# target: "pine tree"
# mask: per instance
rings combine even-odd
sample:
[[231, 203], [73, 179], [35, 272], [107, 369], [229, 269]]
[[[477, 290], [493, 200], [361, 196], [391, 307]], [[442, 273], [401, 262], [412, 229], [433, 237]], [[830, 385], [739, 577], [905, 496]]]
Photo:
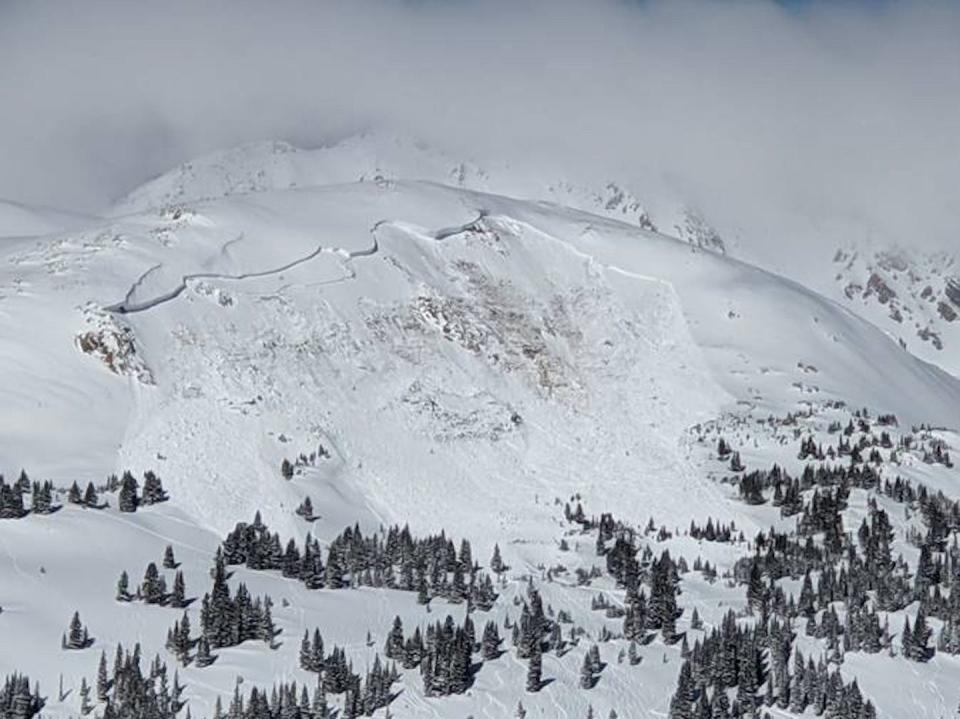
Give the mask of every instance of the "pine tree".
[[760, 567], [759, 556], [752, 561], [747, 592], [748, 605], [751, 610], [758, 610], [766, 601], [766, 587], [764, 584]]
[[584, 659], [581, 667], [580, 678], [580, 686], [584, 689], [589, 689], [593, 688], [595, 681], [593, 663], [589, 653], [584, 655]]
[[93, 711], [93, 706], [90, 702], [90, 688], [85, 677], [82, 677], [79, 692], [81, 700], [80, 713], [84, 716], [88, 715]]
[[147, 471], [144, 475], [144, 480], [142, 498], [143, 505], [151, 505], [166, 501], [169, 498], [163, 488], [160, 478], [153, 471]]
[[116, 598], [119, 601], [130, 601], [131, 597], [129, 590], [129, 578], [126, 570], [122, 571], [117, 583]]
[[334, 589], [339, 589], [344, 587], [343, 570], [337, 552], [332, 546], [328, 556], [326, 572], [326, 583], [329, 588]]
[[681, 670], [678, 677], [678, 683], [677, 688], [670, 701], [668, 712], [669, 719], [693, 719], [692, 701], [694, 692], [691, 664], [689, 660], [685, 660], [681, 666]]
[[137, 493], [139, 488], [136, 480], [130, 472], [124, 472], [121, 482], [120, 492], [118, 499], [118, 509], [122, 512], [135, 512], [139, 502]]
[[314, 671], [319, 672], [323, 670], [325, 663], [325, 652], [323, 639], [319, 629], [315, 628], [313, 634], [311, 645], [312, 663], [315, 668]]
[[83, 505], [90, 508], [98, 508], [100, 505], [98, 494], [93, 482], [88, 482], [83, 498]]
[[503, 562], [500, 549], [498, 544], [495, 544], [492, 556], [490, 562], [490, 571], [491, 571], [498, 575], [503, 574], [508, 568]]
[[201, 636], [197, 643], [197, 650], [195, 658], [195, 665], [200, 668], [206, 667], [213, 663], [214, 658], [211, 654], [209, 641], [205, 636]]
[[542, 655], [539, 643], [538, 641], [534, 646], [529, 659], [526, 686], [527, 692], [535, 693], [539, 691], [542, 683], [541, 679], [542, 675]]
[[17, 519], [23, 517], [26, 512], [23, 503], [22, 491], [19, 487], [19, 483], [12, 485], [6, 484], [0, 475], [0, 519]]
[[271, 602], [268, 596], [261, 613], [260, 613], [258, 625], [258, 637], [272, 647], [277, 633], [272, 617]]
[[305, 629], [303, 637], [301, 642], [299, 654], [299, 664], [301, 668], [306, 671], [317, 672], [319, 670], [314, 661], [314, 655], [312, 649], [309, 635], [309, 631]]
[[499, 656], [499, 649], [501, 640], [496, 623], [492, 621], [488, 621], [484, 628], [481, 644], [481, 655], [486, 660], [491, 660]]
[[295, 511], [296, 514], [309, 522], [315, 519], [313, 506], [311, 498], [307, 495]]
[[416, 581], [417, 591], [417, 603], [421, 605], [428, 605], [430, 600], [427, 583], [425, 569], [422, 565], [418, 565], [417, 570], [417, 577]]
[[695, 630], [699, 630], [703, 628], [703, 623], [701, 618], [696, 607], [695, 607], [691, 615], [690, 623], [691, 629]]
[[459, 563], [464, 573], [473, 576], [473, 565], [472, 549], [469, 541], [464, 538], [461, 542], [459, 554]]
[[390, 659], [401, 659], [404, 648], [404, 637], [402, 621], [399, 616], [395, 616], [392, 628], [386, 640], [384, 648], [384, 655]]
[[175, 569], [178, 565], [175, 558], [173, 548], [170, 544], [165, 547], [162, 565], [167, 569]]
[[904, 626], [901, 635], [901, 654], [906, 658], [913, 658], [913, 631], [910, 624], [909, 617], [905, 616], [904, 619]]
[[140, 595], [147, 604], [160, 604], [164, 602], [165, 598], [165, 586], [155, 563], [150, 562], [146, 568], [143, 580], [140, 586]]
[[181, 662], [186, 663], [189, 657], [189, 651], [191, 644], [190, 634], [191, 634], [189, 617], [187, 612], [184, 612], [182, 618], [174, 623], [173, 629], [169, 630], [166, 645], [168, 650], [175, 654]]
[[181, 608], [185, 607], [187, 603], [186, 601], [185, 582], [182, 571], [178, 570], [175, 575], [172, 593], [170, 599], [170, 605], [175, 608]]
[[313, 719], [328, 719], [329, 715], [329, 709], [322, 681], [318, 681], [317, 685], [315, 689], [312, 703]]
[[717, 457], [722, 460], [726, 460], [729, 455], [731, 451], [725, 439], [726, 438], [721, 437], [718, 441], [717, 450]]
[[63, 637], [62, 644], [63, 648], [74, 650], [86, 648], [90, 643], [88, 632], [86, 628], [81, 621], [78, 612], [75, 612], [71, 619], [67, 633]]
[[97, 696], [99, 701], [104, 702], [109, 698], [109, 693], [111, 686], [108, 671], [106, 655], [102, 650], [99, 663], [97, 678]]
[[929, 645], [929, 641], [932, 631], [928, 626], [926, 622], [926, 614], [922, 603], [917, 614], [910, 641], [910, 646], [911, 652], [908, 656], [918, 662], [925, 662], [932, 656], [933, 650]]
[[733, 451], [730, 461], [730, 471], [735, 472], [742, 472], [745, 468], [741, 460], [739, 451]]

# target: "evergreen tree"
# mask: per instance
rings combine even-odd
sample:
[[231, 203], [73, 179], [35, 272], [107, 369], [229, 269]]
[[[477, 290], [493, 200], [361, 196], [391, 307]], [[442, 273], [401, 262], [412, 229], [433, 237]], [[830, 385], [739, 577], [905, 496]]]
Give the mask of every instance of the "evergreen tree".
[[166, 588], [158, 569], [155, 563], [150, 562], [146, 568], [143, 580], [140, 586], [140, 595], [146, 604], [162, 604], [166, 598]]
[[534, 647], [529, 659], [526, 686], [526, 691], [534, 693], [540, 690], [542, 682], [542, 656], [540, 647], [538, 642]]
[[120, 492], [118, 499], [118, 509], [122, 512], [135, 512], [139, 503], [138, 494], [138, 484], [136, 480], [130, 472], [124, 472], [121, 482]]
[[384, 648], [384, 655], [390, 659], [401, 659], [404, 651], [404, 637], [402, 621], [399, 616], [395, 616], [392, 628], [386, 640]]
[[501, 552], [498, 544], [495, 544], [492, 556], [490, 562], [490, 571], [491, 571], [498, 575], [502, 575], [508, 568], [504, 563], [501, 556]]
[[182, 571], [178, 570], [175, 575], [172, 594], [171, 592], [170, 605], [175, 608], [182, 608], [187, 605], [185, 587], [185, 582]]
[[309, 522], [315, 519], [313, 506], [311, 498], [307, 495], [295, 511], [296, 514]]
[[97, 678], [97, 694], [98, 700], [103, 702], [108, 700], [111, 683], [109, 676], [106, 655], [102, 650], [99, 663]]
[[169, 498], [163, 488], [160, 478], [153, 471], [147, 471], [144, 475], [144, 480], [142, 498], [143, 505], [150, 505], [166, 501]]
[[91, 508], [97, 508], [100, 506], [100, 502], [96, 488], [92, 482], [88, 482], [83, 498], [83, 506]]
[[197, 642], [197, 649], [195, 657], [195, 665], [200, 668], [208, 666], [213, 663], [215, 658], [211, 655], [209, 641], [205, 636], [201, 636]]
[[122, 571], [117, 583], [116, 598], [119, 601], [128, 601], [132, 598], [129, 592], [129, 578], [126, 570]]
[[914, 637], [912, 628], [909, 619], [909, 617], [905, 616], [903, 629], [901, 633], [901, 655], [907, 658], [913, 658], [913, 643]]
[[488, 621], [484, 628], [481, 644], [481, 655], [486, 660], [491, 660], [498, 657], [501, 640], [496, 622]]
[[81, 701], [80, 710], [81, 715], [85, 716], [90, 714], [93, 710], [93, 706], [90, 701], [90, 687], [85, 677], [82, 677], [79, 692]]
[[909, 641], [909, 652], [907, 656], [915, 661], [924, 662], [928, 660], [933, 654], [933, 650], [929, 645], [929, 641], [932, 631], [928, 626], [926, 622], [926, 614], [922, 603], [917, 614], [916, 620]]
[[88, 631], [81, 621], [78, 612], [74, 612], [69, 625], [68, 631], [64, 636], [62, 642], [62, 647], [66, 649], [76, 650], [86, 648], [91, 643], [89, 638]]
[[595, 683], [594, 666], [589, 653], [586, 653], [581, 667], [580, 678], [580, 686], [584, 689], [592, 689]]
[[318, 682], [314, 692], [312, 705], [313, 719], [328, 719], [330, 712], [322, 682]]

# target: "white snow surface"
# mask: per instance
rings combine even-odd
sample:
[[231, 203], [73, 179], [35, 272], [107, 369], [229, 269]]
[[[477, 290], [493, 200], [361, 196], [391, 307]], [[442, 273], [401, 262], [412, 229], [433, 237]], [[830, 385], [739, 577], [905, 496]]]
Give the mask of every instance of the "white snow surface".
[[[591, 512], [684, 527], [692, 518], [734, 518], [748, 535], [773, 521], [731, 500], [732, 489], [713, 482], [690, 428], [731, 416], [751, 418], [817, 407], [836, 400], [899, 415], [901, 422], [960, 426], [960, 380], [906, 352], [881, 330], [840, 305], [780, 276], [637, 226], [640, 207], [591, 215], [589, 203], [513, 199], [467, 187], [508, 192], [467, 164], [451, 178], [448, 161], [416, 148], [417, 172], [380, 172], [380, 156], [361, 143], [310, 154], [274, 142], [191, 163], [136, 190], [95, 226], [0, 242], [0, 468], [9, 479], [22, 467], [63, 487], [125, 470], [158, 472], [171, 496], [171, 503], [132, 515], [67, 507], [56, 514], [0, 524], [0, 676], [18, 667], [55, 694], [60, 673], [69, 687], [94, 676], [99, 650], [136, 635], [152, 657], [178, 612], [112, 601], [114, 582], [123, 568], [133, 579], [172, 542], [183, 564], [191, 594], [202, 593], [212, 553], [223, 533], [258, 511], [284, 538], [308, 531], [292, 510], [309, 493], [322, 519], [309, 529], [327, 540], [349, 524], [409, 523], [417, 533], [442, 530], [471, 540], [483, 559], [498, 541], [516, 571], [505, 598], [523, 592], [521, 574], [558, 561], [590, 563], [590, 542], [566, 555], [556, 549], [563, 530], [556, 501], [580, 493]], [[291, 600], [276, 612], [284, 642], [277, 652], [247, 645], [227, 651], [211, 669], [182, 669], [194, 717], [210, 713], [216, 693], [228, 696], [238, 675], [253, 684], [310, 677], [295, 666], [302, 628], [322, 626], [327, 643], [346, 643], [361, 666], [373, 656], [362, 635], [370, 627], [378, 649], [395, 613], [411, 625], [429, 619], [411, 595], [383, 590], [308, 592], [295, 582], [241, 570], [251, 589]], [[614, 707], [622, 717], [662, 717], [677, 677], [678, 647], [645, 646], [642, 668], [619, 667], [603, 645], [610, 672], [590, 695], [574, 690], [584, 646], [563, 659], [545, 658], [544, 673], [558, 680], [535, 696], [523, 695], [524, 665], [507, 654], [462, 698], [423, 698], [417, 673], [407, 671], [395, 716], [510, 716], [521, 697], [532, 716], [584, 716], [591, 702], [601, 717]], [[890, 691], [888, 656], [852, 656], [843, 671], [854, 674], [885, 717], [926, 717], [954, 711], [957, 661], [940, 655]], [[743, 592], [691, 578], [684, 589], [709, 623], [742, 600]], [[58, 640], [74, 608], [91, 624], [95, 648], [64, 656]], [[322, 447], [331, 455], [288, 482], [279, 477], [280, 461]], [[587, 608], [593, 592], [559, 584], [543, 588], [553, 607]], [[48, 704], [50, 716], [70, 716], [78, 706], [75, 695]], [[785, 461], [779, 448], [760, 443], [757, 459]], [[691, 549], [720, 562], [728, 546]], [[950, 488], [957, 475], [935, 474], [931, 480]], [[679, 536], [670, 546], [681, 552], [697, 543]], [[38, 234], [11, 221], [10, 235]]]

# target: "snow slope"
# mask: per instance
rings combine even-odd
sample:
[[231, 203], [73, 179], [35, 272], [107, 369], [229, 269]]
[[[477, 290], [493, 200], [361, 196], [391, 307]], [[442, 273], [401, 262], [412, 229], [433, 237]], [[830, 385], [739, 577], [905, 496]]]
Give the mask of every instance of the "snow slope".
[[[0, 467], [9, 478], [21, 467], [63, 486], [121, 471], [155, 469], [172, 496], [171, 503], [132, 516], [67, 507], [54, 515], [0, 523], [0, 629], [13, 649], [0, 649], [0, 675], [19, 666], [53, 690], [62, 671], [69, 687], [93, 673], [99, 649], [136, 634], [149, 652], [161, 650], [174, 610], [113, 603], [113, 583], [124, 567], [135, 581], [146, 562], [174, 543], [194, 591], [201, 591], [218, 538], [257, 510], [283, 536], [303, 536], [309, 528], [292, 511], [309, 494], [322, 516], [312, 530], [325, 541], [350, 524], [408, 523], [417, 533], [445, 530], [470, 539], [484, 560], [498, 541], [514, 570], [495, 613], [502, 618], [526, 582], [556, 562], [589, 567], [591, 540], [562, 554], [557, 543], [566, 530], [557, 502], [580, 494], [591, 512], [612, 511], [641, 525], [651, 515], [673, 528], [720, 515], [735, 519], [748, 536], [772, 523], [771, 516], [733, 502], [733, 488], [714, 482], [715, 463], [693, 429], [804, 410], [820, 412], [837, 401], [897, 414], [902, 422], [960, 426], [960, 380], [906, 352], [883, 332], [840, 305], [787, 279], [629, 223], [548, 202], [515, 199], [420, 179], [367, 175], [372, 165], [348, 153], [335, 163], [301, 162], [288, 146], [271, 145], [261, 173], [234, 175], [229, 162], [212, 175], [189, 165], [136, 191], [97, 227], [2, 244], [0, 262]], [[645, 646], [641, 678], [615, 663], [616, 643], [603, 648], [611, 670], [595, 693], [573, 692], [584, 647], [544, 665], [555, 684], [531, 698], [522, 693], [524, 665], [508, 654], [465, 696], [447, 700], [424, 698], [415, 672], [407, 672], [396, 716], [510, 716], [519, 697], [540, 716], [585, 716], [588, 704], [629, 717], [663, 716], [677, 676], [679, 646]], [[290, 600], [277, 610], [284, 643], [276, 652], [246, 645], [226, 652], [213, 668], [183, 670], [195, 716], [209, 714], [215, 694], [230, 694], [238, 675], [254, 684], [308, 676], [294, 667], [301, 630], [317, 625], [369, 662], [362, 632], [370, 627], [378, 649], [395, 612], [414, 623], [428, 619], [408, 594], [381, 590], [312, 593], [289, 581], [240, 569], [254, 590]], [[887, 717], [926, 716], [956, 703], [947, 693], [957, 664], [950, 656], [909, 680], [905, 695], [885, 693], [883, 657], [864, 657], [849, 664]], [[709, 623], [742, 604], [743, 589], [690, 578], [685, 590]], [[797, 462], [785, 440], [748, 429], [738, 438], [752, 462]], [[96, 647], [64, 657], [57, 641], [74, 607], [90, 622]], [[586, 613], [593, 592], [562, 581], [543, 590], [554, 605]], [[699, 546], [679, 535], [663, 545], [730, 563], [734, 548]], [[280, 460], [319, 450], [325, 455], [288, 482], [279, 476]], [[918, 467], [914, 475], [950, 488], [956, 473]], [[50, 704], [54, 717], [76, 712], [76, 695]]]
[[[769, 412], [807, 400], [844, 399], [856, 405], [877, 404], [906, 418], [951, 424], [960, 398], [957, 381], [912, 357], [854, 315], [786, 280], [684, 244], [597, 217], [419, 182], [388, 182], [248, 194], [200, 203], [185, 210], [124, 216], [91, 238], [59, 239], [30, 255], [14, 255], [9, 264], [39, 287], [8, 310], [58, 300], [59, 338], [26, 337], [17, 346], [90, 377], [68, 383], [93, 390], [57, 400], [51, 415], [74, 427], [91, 414], [104, 417], [95, 437], [76, 431], [72, 450], [95, 446], [105, 454], [99, 470], [158, 467], [190, 491], [173, 490], [193, 505], [192, 515], [222, 530], [260, 506], [273, 519], [282, 514], [285, 499], [261, 481], [283, 457], [330, 444], [349, 475], [382, 503], [407, 519], [429, 497], [450, 496], [442, 487], [485, 485], [491, 511], [509, 517], [509, 498], [491, 477], [536, 494], [581, 486], [587, 467], [600, 498], [617, 502], [623, 484], [646, 472], [680, 482], [687, 473], [677, 439], [684, 429], [742, 401]], [[74, 337], [85, 322], [132, 334], [135, 371], [112, 377], [100, 361], [78, 355]], [[67, 480], [26, 442], [3, 459], [11, 469], [19, 463]], [[206, 516], [225, 487], [228, 513]], [[221, 437], [236, 443], [225, 464]], [[405, 444], [402, 457], [381, 449]], [[644, 489], [645, 500], [669, 495]], [[196, 488], [195, 473], [211, 479]]]

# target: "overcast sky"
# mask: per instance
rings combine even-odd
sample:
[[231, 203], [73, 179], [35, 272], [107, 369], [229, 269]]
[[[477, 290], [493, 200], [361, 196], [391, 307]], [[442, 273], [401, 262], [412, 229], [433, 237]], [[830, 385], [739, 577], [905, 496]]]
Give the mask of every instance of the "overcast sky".
[[310, 147], [361, 129], [398, 130], [477, 159], [550, 160], [574, 173], [613, 176], [676, 188], [710, 212], [761, 224], [796, 215], [855, 223], [900, 240], [908, 234], [939, 244], [960, 244], [960, 3], [915, 1], [872, 3], [738, 1], [472, 0], [165, 1], [157, 3], [0, 0], [0, 198], [94, 211], [165, 169], [200, 153], [248, 140], [280, 138]]

